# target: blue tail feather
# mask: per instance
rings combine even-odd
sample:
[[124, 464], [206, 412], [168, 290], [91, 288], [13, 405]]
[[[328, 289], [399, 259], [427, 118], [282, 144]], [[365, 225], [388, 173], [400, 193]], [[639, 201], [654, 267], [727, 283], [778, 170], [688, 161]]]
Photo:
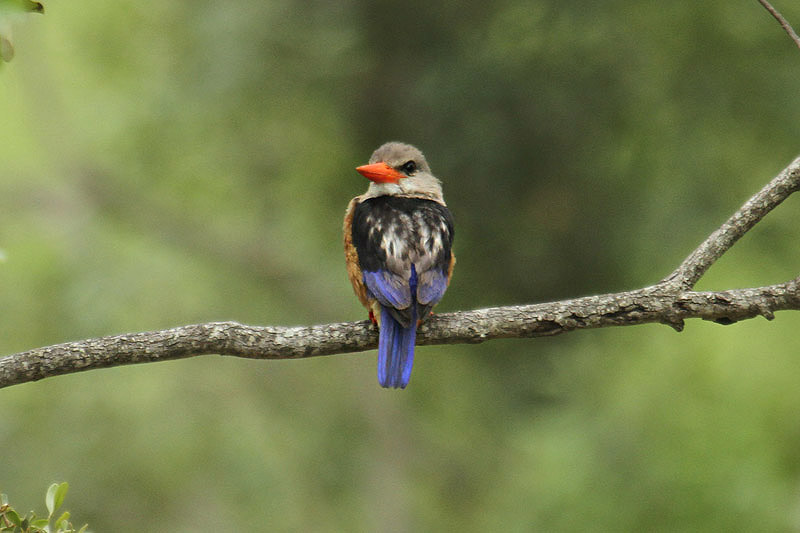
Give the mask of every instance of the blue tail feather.
[[382, 307], [379, 337], [378, 356], [378, 379], [381, 386], [389, 388], [405, 388], [409, 382], [413, 364], [416, 330], [416, 311], [412, 311], [413, 320], [410, 326], [406, 328], [396, 321], [387, 308]]
[[411, 314], [408, 328], [404, 327], [394, 317], [386, 305], [381, 305], [378, 357], [378, 378], [380, 385], [386, 388], [399, 388], [404, 389], [409, 383], [413, 364], [418, 314], [416, 293], [417, 289], [417, 275], [415, 265], [412, 264], [409, 282], [409, 286], [411, 297], [410, 308]]

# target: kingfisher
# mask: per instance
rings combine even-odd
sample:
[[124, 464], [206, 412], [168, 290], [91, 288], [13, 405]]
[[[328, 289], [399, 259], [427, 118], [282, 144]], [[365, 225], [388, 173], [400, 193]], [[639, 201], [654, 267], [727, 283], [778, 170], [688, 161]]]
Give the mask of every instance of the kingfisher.
[[413, 363], [417, 327], [431, 314], [431, 310], [442, 298], [448, 286], [455, 262], [452, 246], [454, 234], [453, 218], [445, 203], [440, 182], [433, 174], [422, 152], [413, 146], [397, 142], [387, 142], [373, 152], [368, 164], [357, 167], [356, 171], [371, 181], [366, 193], [352, 199], [347, 207], [343, 227], [345, 256], [348, 275], [358, 299], [368, 309], [370, 320], [379, 327], [378, 366], [378, 381], [382, 387], [404, 389], [409, 382]]

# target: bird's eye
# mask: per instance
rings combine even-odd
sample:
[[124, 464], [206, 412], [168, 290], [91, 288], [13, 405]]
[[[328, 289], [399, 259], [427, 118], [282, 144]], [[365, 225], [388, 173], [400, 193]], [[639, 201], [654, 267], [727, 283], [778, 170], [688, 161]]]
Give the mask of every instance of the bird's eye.
[[400, 166], [399, 170], [406, 174], [406, 175], [410, 175], [416, 172], [417, 168], [416, 163], [412, 160], [407, 161], [407, 162]]

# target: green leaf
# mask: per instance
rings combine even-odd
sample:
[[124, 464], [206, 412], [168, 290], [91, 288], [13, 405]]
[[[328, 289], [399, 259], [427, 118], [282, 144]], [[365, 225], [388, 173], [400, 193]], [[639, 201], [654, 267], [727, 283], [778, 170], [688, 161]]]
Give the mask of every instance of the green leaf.
[[88, 527], [88, 524], [85, 524], [84, 526], [79, 529], [77, 533], [85, 533]]
[[55, 502], [54, 512], [60, 508], [65, 498], [68, 491], [69, 486], [67, 482], [63, 482], [58, 485], [55, 496]]
[[8, 505], [8, 498], [6, 494], [2, 493], [0, 493], [0, 506], [3, 506]]
[[12, 509], [10, 509], [5, 512], [5, 516], [7, 517], [10, 522], [16, 526], [20, 526], [22, 521], [20, 517], [17, 512]]
[[65, 511], [56, 521], [56, 524], [61, 525], [62, 523], [63, 522], [68, 521], [71, 515], [69, 511]]
[[30, 523], [31, 526], [37, 528], [42, 529], [48, 526], [49, 524], [49, 520], [44, 518], [33, 520]]
[[63, 502], [68, 490], [68, 482], [64, 482], [60, 484], [51, 484], [47, 492], [46, 499], [46, 503], [50, 518], [59, 509]]
[[56, 492], [58, 488], [58, 484], [54, 483], [49, 486], [46, 495], [46, 506], [48, 510], [50, 516], [52, 516], [56, 509], [55, 504], [55, 498]]

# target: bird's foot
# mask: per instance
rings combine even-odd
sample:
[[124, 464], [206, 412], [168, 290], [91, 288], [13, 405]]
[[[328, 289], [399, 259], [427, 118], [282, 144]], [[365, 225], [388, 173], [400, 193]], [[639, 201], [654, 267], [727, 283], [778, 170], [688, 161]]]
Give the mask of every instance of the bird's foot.
[[434, 313], [433, 311], [430, 311], [427, 317], [422, 318], [417, 320], [417, 328], [426, 320], [435, 314]]

